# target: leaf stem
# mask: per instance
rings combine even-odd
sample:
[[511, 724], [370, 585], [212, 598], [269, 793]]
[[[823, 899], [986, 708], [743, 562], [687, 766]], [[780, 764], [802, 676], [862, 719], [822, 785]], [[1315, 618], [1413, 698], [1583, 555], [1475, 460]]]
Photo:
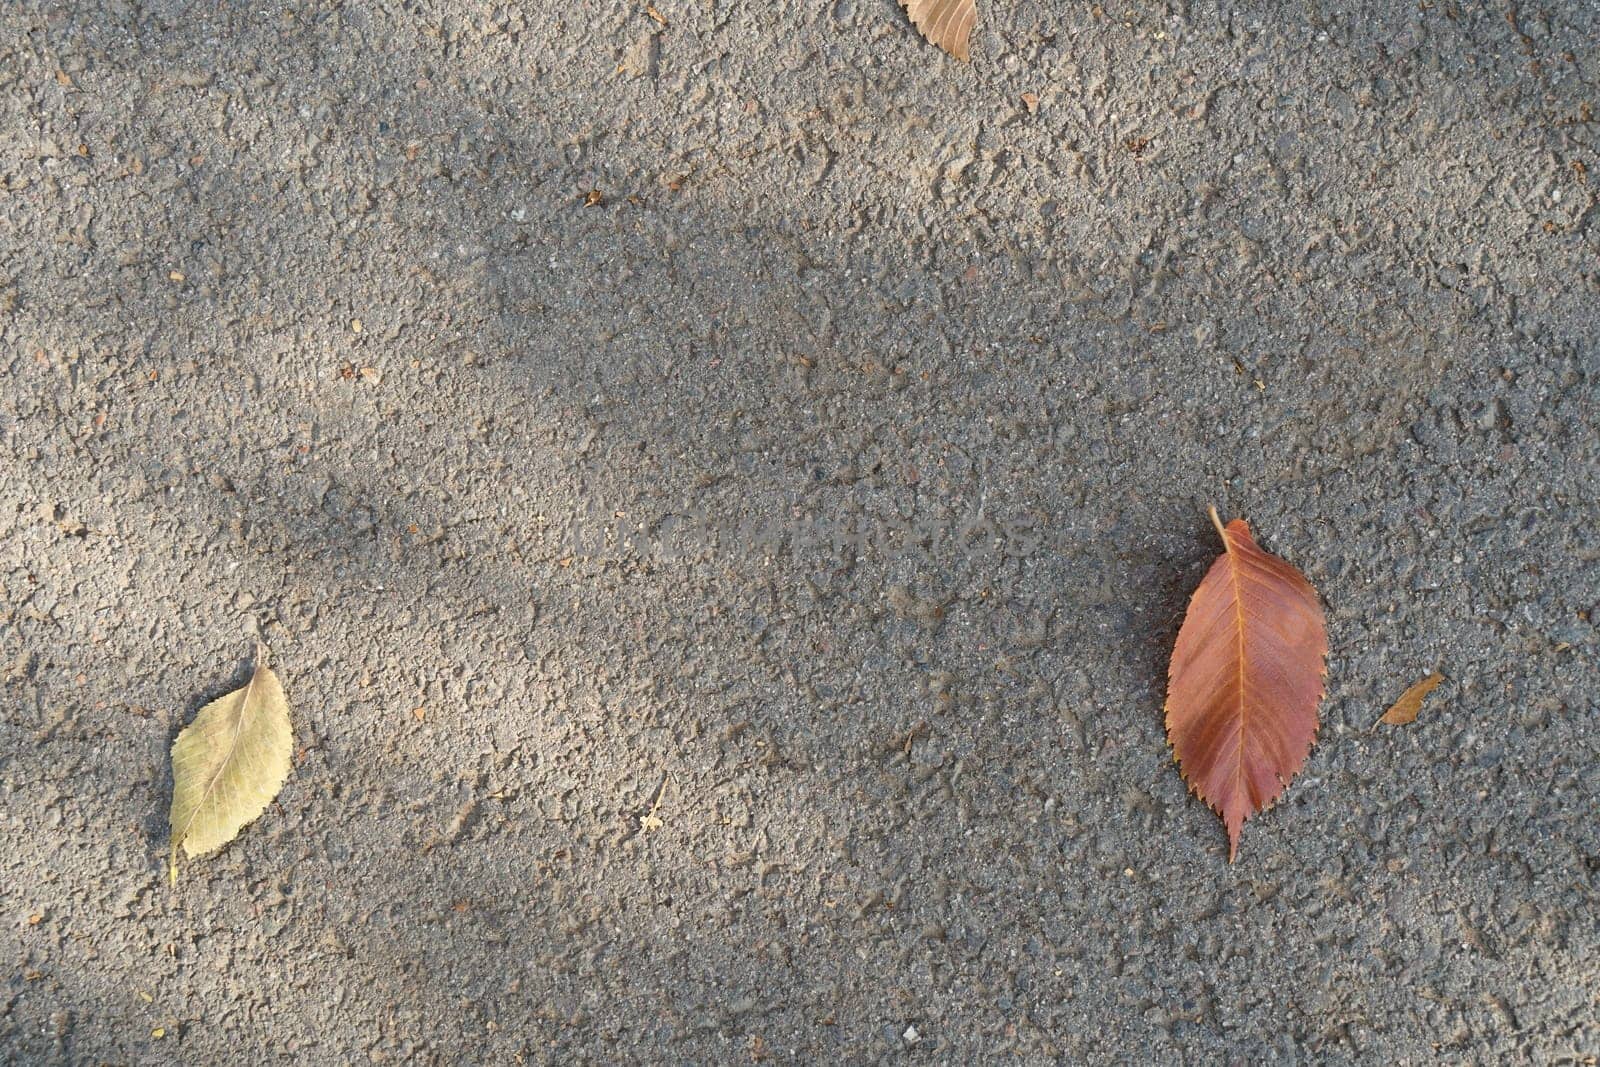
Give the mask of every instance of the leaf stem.
[[1227, 539], [1224, 526], [1221, 521], [1215, 506], [1211, 505], [1209, 508], [1209, 515], [1219, 535], [1226, 545]]

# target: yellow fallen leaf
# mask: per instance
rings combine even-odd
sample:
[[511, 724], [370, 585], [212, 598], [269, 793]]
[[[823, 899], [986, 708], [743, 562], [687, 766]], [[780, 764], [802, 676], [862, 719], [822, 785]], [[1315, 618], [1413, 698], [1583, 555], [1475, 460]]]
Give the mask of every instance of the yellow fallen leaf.
[[167, 1031], [162, 1027], [157, 1027], [152, 1029], [151, 1036], [156, 1039], [161, 1039], [165, 1037]]
[[171, 836], [170, 875], [174, 885], [177, 879], [177, 855], [180, 845], [190, 859], [212, 852], [233, 839], [244, 826], [262, 814], [281, 788], [291, 767], [292, 729], [283, 690], [275, 674], [266, 666], [262, 655], [248, 685], [207, 704], [179, 734], [172, 747], [174, 790], [170, 816]]
[[976, 0], [902, 0], [911, 22], [927, 40], [960, 60], [969, 59], [969, 37], [976, 20]]
[[1395, 725], [1413, 723], [1418, 716], [1424, 698], [1443, 681], [1442, 674], [1435, 672], [1408, 688], [1380, 719], [1380, 723]]

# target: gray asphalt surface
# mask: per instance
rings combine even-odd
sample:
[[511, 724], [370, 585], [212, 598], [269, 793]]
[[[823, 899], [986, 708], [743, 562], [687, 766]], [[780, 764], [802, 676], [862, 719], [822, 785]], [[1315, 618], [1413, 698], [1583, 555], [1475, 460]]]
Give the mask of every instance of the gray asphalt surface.
[[[889, 0], [759, 5], [706, 0], [611, 2], [12, 0], [0, 7], [0, 914], [0, 1058], [16, 1063], [691, 1062], [1592, 1063], [1600, 1051], [1600, 710], [1600, 7], [1590, 1], [984, 3], [970, 67], [930, 50]], [[1327, 602], [1332, 650], [1320, 741], [1281, 805], [1248, 824], [1234, 866], [1218, 818], [1185, 793], [1161, 728], [1166, 661], [1189, 594], [1218, 550], [1207, 503], [1305, 570]], [[297, 761], [277, 804], [233, 844], [164, 881], [170, 742], [200, 705], [246, 679], [256, 634], [269, 643], [296, 717]], [[1437, 667], [1447, 678], [1413, 727], [1368, 729], [1401, 690]]]

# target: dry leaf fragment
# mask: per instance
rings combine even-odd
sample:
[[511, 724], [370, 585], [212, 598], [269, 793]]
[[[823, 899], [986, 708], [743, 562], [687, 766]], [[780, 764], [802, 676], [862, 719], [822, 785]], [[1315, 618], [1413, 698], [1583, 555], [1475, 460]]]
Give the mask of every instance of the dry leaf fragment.
[[1409, 724], [1415, 721], [1419, 714], [1424, 698], [1443, 681], [1443, 677], [1439, 672], [1435, 672], [1408, 688], [1380, 719], [1380, 723], [1394, 725]]
[[290, 768], [292, 730], [284, 693], [276, 676], [264, 663], [264, 649], [248, 685], [207, 704], [178, 735], [172, 747], [174, 789], [170, 816], [171, 830], [170, 876], [174, 885], [177, 879], [177, 856], [180, 845], [190, 859], [212, 852], [233, 839], [244, 826], [262, 814], [284, 784]]
[[664, 820], [658, 815], [670, 777], [664, 777], [661, 785], [658, 789], [653, 803], [648, 813], [640, 818], [640, 828], [645, 834], [664, 827]]
[[969, 60], [969, 38], [976, 19], [976, 0], [903, 0], [909, 19], [926, 39], [960, 60]]
[[1181, 771], [1194, 792], [1223, 818], [1230, 840], [1230, 863], [1234, 859], [1243, 822], [1273, 804], [1303, 763], [1316, 736], [1327, 646], [1323, 614], [1314, 589], [1296, 568], [1258, 548], [1242, 518], [1223, 526], [1213, 507], [1211, 517], [1226, 546], [1193, 595], [1172, 655], [1165, 725]]

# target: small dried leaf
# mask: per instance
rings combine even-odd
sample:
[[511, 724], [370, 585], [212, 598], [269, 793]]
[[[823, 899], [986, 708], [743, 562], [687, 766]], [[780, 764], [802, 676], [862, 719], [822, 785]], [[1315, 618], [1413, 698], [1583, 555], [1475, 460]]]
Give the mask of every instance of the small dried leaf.
[[1244, 520], [1235, 519], [1224, 528], [1214, 509], [1210, 513], [1226, 547], [1192, 597], [1171, 658], [1166, 716], [1168, 735], [1181, 771], [1193, 791], [1223, 818], [1230, 840], [1229, 862], [1234, 859], [1244, 821], [1273, 804], [1302, 765], [1316, 736], [1327, 646], [1323, 613], [1314, 590], [1298, 569], [1257, 547]]
[[210, 853], [233, 839], [244, 826], [262, 814], [284, 784], [289, 771], [292, 748], [292, 729], [283, 690], [275, 674], [260, 661], [247, 685], [206, 705], [177, 737], [172, 747], [174, 790], [170, 815], [171, 835], [170, 875], [174, 885], [177, 879], [177, 855], [180, 845], [190, 858]]
[[1379, 721], [1384, 724], [1396, 725], [1409, 724], [1415, 721], [1419, 714], [1424, 698], [1443, 681], [1443, 676], [1437, 671], [1408, 688], [1405, 692], [1388, 710]]
[[965, 60], [969, 59], [969, 38], [976, 19], [976, 0], [903, 0], [909, 19], [925, 38], [958, 59]]

